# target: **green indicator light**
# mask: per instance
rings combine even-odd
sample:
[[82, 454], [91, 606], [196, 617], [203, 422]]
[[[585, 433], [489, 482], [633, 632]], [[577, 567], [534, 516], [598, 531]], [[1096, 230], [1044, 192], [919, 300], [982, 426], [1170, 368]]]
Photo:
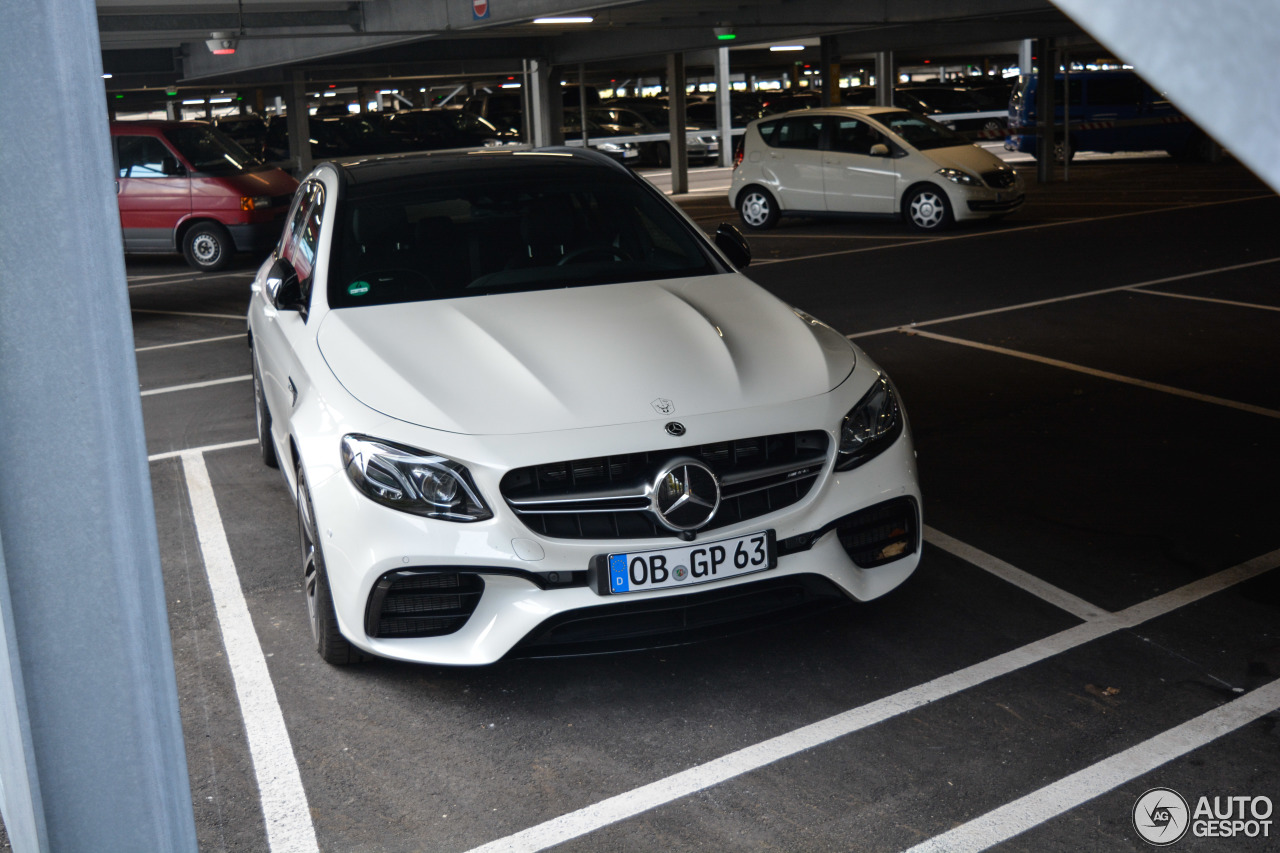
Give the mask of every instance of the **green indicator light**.
[[716, 36], [718, 40], [726, 41], [729, 40], [736, 40], [736, 34], [720, 34]]
[[113, 96], [117, 99], [123, 99], [125, 95], [121, 94], [116, 94]]

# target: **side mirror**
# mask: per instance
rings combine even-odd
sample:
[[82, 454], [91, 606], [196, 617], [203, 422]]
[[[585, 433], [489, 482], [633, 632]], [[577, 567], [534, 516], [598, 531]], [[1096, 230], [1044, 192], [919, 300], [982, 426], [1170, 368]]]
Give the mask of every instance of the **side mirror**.
[[747, 267], [751, 261], [751, 249], [746, 239], [736, 227], [727, 223], [722, 223], [718, 227], [714, 237], [714, 243], [738, 270]]
[[889, 147], [883, 143], [876, 143], [871, 146], [869, 152], [870, 156], [881, 157], [887, 157], [891, 154]]
[[174, 157], [170, 156], [164, 156], [161, 162], [162, 171], [165, 176], [176, 177], [184, 176], [186, 173], [185, 167]]
[[266, 294], [273, 306], [279, 310], [288, 310], [303, 311], [305, 307], [301, 287], [297, 274], [292, 264], [284, 258], [277, 258], [268, 272], [265, 283]]

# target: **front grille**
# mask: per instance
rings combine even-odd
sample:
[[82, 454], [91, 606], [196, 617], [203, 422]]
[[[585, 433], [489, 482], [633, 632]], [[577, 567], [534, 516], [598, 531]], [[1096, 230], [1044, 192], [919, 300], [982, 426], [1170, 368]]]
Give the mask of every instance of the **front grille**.
[[1012, 187], [1016, 181], [1016, 173], [1011, 169], [1000, 169], [983, 173], [981, 176], [982, 180], [990, 187], [997, 189], [1004, 189]]
[[371, 637], [398, 638], [439, 636], [454, 633], [465, 624], [477, 607], [484, 588], [483, 579], [477, 574], [448, 570], [408, 569], [387, 573], [375, 584], [367, 606], [365, 631]]
[[714, 518], [702, 530], [713, 530], [764, 515], [797, 503], [808, 494], [826, 462], [829, 442], [827, 434], [819, 430], [757, 437], [680, 448], [564, 461], [511, 470], [501, 481], [502, 494], [519, 518], [534, 532], [552, 538], [581, 539], [653, 538], [673, 535], [649, 509], [648, 488], [665, 465], [678, 457], [692, 457], [705, 463], [720, 480], [722, 500]]

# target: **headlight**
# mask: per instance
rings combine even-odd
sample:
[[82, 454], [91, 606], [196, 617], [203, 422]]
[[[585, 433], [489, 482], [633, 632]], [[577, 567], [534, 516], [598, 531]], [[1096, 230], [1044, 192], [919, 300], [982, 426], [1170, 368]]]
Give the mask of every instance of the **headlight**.
[[271, 199], [269, 196], [249, 197], [243, 196], [240, 198], [242, 211], [250, 211], [267, 208], [271, 206]]
[[604, 142], [596, 145], [597, 150], [604, 152], [608, 152], [619, 153], [624, 151], [624, 146], [616, 143]]
[[342, 461], [348, 476], [356, 487], [373, 501], [398, 510], [431, 518], [461, 522], [472, 522], [492, 518], [492, 513], [480, 497], [467, 469], [455, 461], [427, 452], [361, 435], [346, 435], [342, 441]]
[[862, 464], [875, 456], [892, 444], [902, 432], [903, 418], [893, 385], [882, 373], [870, 390], [863, 397], [846, 415], [841, 425], [836, 470], [849, 470]]
[[981, 181], [968, 173], [958, 169], [950, 168], [942, 168], [937, 171], [937, 174], [955, 183], [970, 186], [982, 186]]

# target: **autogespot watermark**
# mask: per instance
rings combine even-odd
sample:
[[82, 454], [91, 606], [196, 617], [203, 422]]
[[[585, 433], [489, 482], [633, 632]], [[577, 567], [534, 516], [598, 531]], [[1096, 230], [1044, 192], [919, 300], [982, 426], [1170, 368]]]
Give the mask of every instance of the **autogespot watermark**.
[[1273, 803], [1268, 796], [1200, 796], [1193, 809], [1177, 791], [1161, 787], [1148, 790], [1137, 799], [1132, 810], [1132, 822], [1140, 837], [1153, 846], [1165, 847], [1176, 843], [1189, 832], [1197, 838], [1271, 838]]

